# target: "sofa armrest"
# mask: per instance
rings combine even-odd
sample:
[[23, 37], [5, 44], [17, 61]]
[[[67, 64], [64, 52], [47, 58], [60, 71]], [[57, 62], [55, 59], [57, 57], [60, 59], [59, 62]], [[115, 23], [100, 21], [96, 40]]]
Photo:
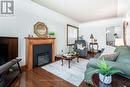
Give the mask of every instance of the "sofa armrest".
[[[107, 64], [112, 67], [120, 70], [125, 74], [119, 74], [121, 75], [129, 79], [130, 79], [130, 65], [128, 64], [119, 63], [119, 62], [106, 61]], [[85, 72], [85, 78], [84, 79], [87, 83], [92, 84], [93, 84], [92, 79], [93, 74], [90, 74], [90, 72], [96, 69], [97, 67], [98, 69], [97, 65], [97, 61], [98, 63], [99, 59], [90, 59], [89, 64], [88, 62], [87, 68]]]
[[[122, 75], [127, 75], [129, 79], [130, 77], [130, 65], [125, 63], [121, 63], [117, 62], [109, 61], [106, 60], [106, 62], [110, 67], [115, 68], [121, 70], [124, 74]], [[87, 66], [88, 68], [91, 67], [96, 69], [97, 67], [98, 69], [97, 62], [101, 61], [98, 59], [90, 59], [90, 60]]]
[[[91, 58], [88, 64], [89, 67], [98, 68], [97, 65], [98, 61], [99, 63], [100, 61], [99, 57], [97, 60], [97, 58], [93, 58], [92, 60]], [[117, 62], [106, 60], [105, 59], [106, 63], [110, 66], [113, 67], [113, 65]]]
[[115, 62], [113, 65], [113, 68], [115, 68], [120, 70], [125, 74], [121, 74], [124, 76], [128, 76], [126, 77], [130, 79], [130, 64], [124, 63]]

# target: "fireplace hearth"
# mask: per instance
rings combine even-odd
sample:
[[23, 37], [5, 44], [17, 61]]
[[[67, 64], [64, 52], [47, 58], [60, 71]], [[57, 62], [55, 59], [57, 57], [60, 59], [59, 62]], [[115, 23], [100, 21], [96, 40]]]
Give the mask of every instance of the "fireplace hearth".
[[44, 44], [42, 45], [34, 45], [33, 48], [33, 68], [41, 66], [48, 64], [52, 62], [52, 46], [49, 44]]
[[[26, 66], [28, 71], [32, 70], [34, 66], [36, 67], [42, 65], [42, 64], [44, 65], [43, 63], [47, 64], [46, 63], [48, 62], [44, 62], [47, 61], [48, 61], [46, 57], [46, 55], [47, 57], [49, 52], [49, 56], [52, 56], [47, 58], [49, 58], [49, 62], [48, 63], [50, 62], [54, 62], [55, 60], [55, 38], [47, 37], [25, 37], [26, 41]], [[46, 45], [49, 45], [50, 48], [46, 48], [48, 49], [44, 48], [44, 46], [46, 47]], [[38, 50], [36, 50], [36, 53], [34, 50], [35, 46], [37, 48], [38, 46]], [[40, 63], [37, 61], [44, 60], [44, 56], [45, 58], [45, 61], [42, 61]], [[34, 59], [34, 54], [35, 52], [36, 54]], [[40, 48], [40, 52], [39, 50]], [[40, 46], [42, 47], [39, 47]]]

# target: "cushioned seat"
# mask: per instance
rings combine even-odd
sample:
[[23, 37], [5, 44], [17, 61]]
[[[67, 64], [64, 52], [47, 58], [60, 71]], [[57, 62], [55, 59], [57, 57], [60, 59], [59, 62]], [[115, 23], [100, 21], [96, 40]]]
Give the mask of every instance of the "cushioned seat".
[[120, 56], [118, 57], [117, 62], [121, 63], [125, 63], [130, 64], [130, 54], [126, 54], [128, 55]]
[[[129, 79], [130, 79], [130, 47], [128, 46], [119, 46], [118, 48], [117, 46], [115, 52], [119, 52], [120, 53], [119, 56], [118, 56], [116, 61], [115, 62], [111, 61], [107, 61], [106, 59], [106, 63], [110, 66], [117, 69], [121, 70], [121, 71], [125, 73], [121, 74], [119, 75], [121, 75]], [[93, 59], [90, 59], [89, 64], [88, 62], [87, 68], [85, 74], [85, 78], [84, 78], [87, 83], [92, 84], [92, 80], [91, 77], [92, 79], [92, 74], [88, 74], [88, 73], [97, 68], [97, 62], [100, 60], [96, 58]]]
[[84, 40], [76, 40], [75, 43], [74, 47], [74, 51], [78, 53], [80, 55], [78, 56], [85, 57], [86, 57], [88, 49], [86, 43], [86, 41]]

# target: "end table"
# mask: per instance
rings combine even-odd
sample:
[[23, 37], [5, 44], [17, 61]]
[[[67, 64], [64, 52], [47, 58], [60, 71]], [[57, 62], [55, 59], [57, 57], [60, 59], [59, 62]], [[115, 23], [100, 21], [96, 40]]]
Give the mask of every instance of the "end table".
[[98, 51], [99, 46], [98, 43], [89, 43], [89, 48], [91, 52], [94, 52], [94, 46], [98, 47], [97, 48], [96, 50]]
[[100, 81], [99, 78], [98, 74], [94, 74], [92, 79], [93, 81], [94, 87], [130, 87], [130, 79], [128, 79], [119, 75], [113, 75], [112, 78], [112, 83], [110, 84], [105, 84]]

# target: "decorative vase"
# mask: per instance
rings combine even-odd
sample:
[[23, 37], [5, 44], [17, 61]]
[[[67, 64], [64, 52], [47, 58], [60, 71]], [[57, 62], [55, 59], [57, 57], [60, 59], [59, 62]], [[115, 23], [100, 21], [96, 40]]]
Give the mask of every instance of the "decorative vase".
[[112, 76], [110, 75], [111, 76], [106, 76], [99, 73], [99, 77], [100, 81], [106, 84], [110, 84], [112, 81]]

